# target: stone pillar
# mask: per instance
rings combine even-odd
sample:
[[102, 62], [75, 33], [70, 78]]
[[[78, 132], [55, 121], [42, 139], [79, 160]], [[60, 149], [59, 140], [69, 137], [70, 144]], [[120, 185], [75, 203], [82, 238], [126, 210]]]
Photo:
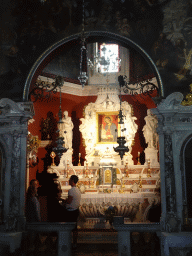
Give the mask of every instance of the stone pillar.
[[0, 145], [2, 149], [4, 162], [6, 162], [5, 167], [3, 170], [4, 188], [3, 199], [2, 197], [3, 204], [4, 222], [6, 225], [6, 231], [21, 231], [25, 229], [25, 192], [26, 170], [26, 151], [28, 128], [28, 120], [32, 118], [33, 114], [33, 104], [29, 102], [16, 103], [9, 99], [0, 99], [1, 114], [0, 112]]
[[[169, 232], [177, 232], [181, 230], [182, 212], [182, 202], [184, 199], [182, 196], [183, 192], [182, 183], [181, 162], [180, 164], [181, 154], [181, 147], [186, 137], [189, 133], [189, 127], [185, 127], [185, 124], [181, 122], [181, 117], [185, 116], [184, 111], [192, 113], [192, 109], [186, 109], [180, 104], [184, 96], [180, 93], [173, 93], [160, 103], [157, 108], [151, 111], [157, 116], [158, 120], [158, 126], [157, 131], [159, 135], [160, 159], [161, 185], [161, 201], [162, 211], [161, 222], [163, 230]], [[190, 133], [192, 133], [192, 125], [190, 128], [191, 129]]]

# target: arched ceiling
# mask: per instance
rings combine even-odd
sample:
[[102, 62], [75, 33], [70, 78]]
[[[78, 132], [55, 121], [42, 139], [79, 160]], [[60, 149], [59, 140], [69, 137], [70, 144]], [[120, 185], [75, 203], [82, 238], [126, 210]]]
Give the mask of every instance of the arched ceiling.
[[[100, 31], [113, 33], [127, 38], [133, 41], [146, 51], [149, 56], [151, 57], [158, 69], [164, 85], [164, 91], [166, 96], [175, 91], [188, 92], [188, 87], [192, 80], [191, 65], [192, 43], [191, 37], [192, 19], [192, 2], [180, 0], [132, 0], [128, 1], [124, 0], [85, 0], [85, 31]], [[22, 100], [23, 92], [25, 81], [32, 67], [39, 57], [52, 45], [62, 39], [80, 33], [82, 29], [82, 0], [63, 1], [61, 0], [46, 0], [43, 5], [40, 0], [19, 0], [17, 1], [11, 0], [1, 1], [0, 10], [1, 15], [0, 20], [0, 83], [1, 97], [9, 97], [16, 101]]]
[[[69, 52], [73, 53], [73, 49], [77, 53], [73, 55], [76, 56], [76, 59], [72, 57], [69, 59], [65, 57], [66, 64], [70, 68], [77, 67], [76, 76], [70, 78], [77, 80], [78, 74], [78, 70], [80, 55], [80, 34], [77, 34], [70, 37], [65, 38], [59, 41], [46, 50], [40, 57], [33, 66], [30, 72], [25, 84], [24, 98], [26, 101], [29, 91], [29, 87], [34, 84], [37, 78], [42, 72], [49, 63], [54, 63], [61, 55], [67, 56]], [[157, 69], [154, 63], [150, 57], [145, 50], [141, 48], [141, 47], [131, 40], [113, 33], [98, 31], [91, 31], [86, 35], [87, 39], [87, 43], [98, 42], [109, 42], [113, 42], [118, 44], [126, 48], [130, 49], [130, 52], [136, 54], [132, 57], [140, 61], [140, 66], [144, 68], [143, 70], [144, 74], [145, 76], [150, 75], [153, 77], [153, 73], [157, 80], [160, 90], [160, 95], [163, 96], [163, 87], [161, 79]], [[147, 72], [144, 72], [145, 70], [147, 70]]]

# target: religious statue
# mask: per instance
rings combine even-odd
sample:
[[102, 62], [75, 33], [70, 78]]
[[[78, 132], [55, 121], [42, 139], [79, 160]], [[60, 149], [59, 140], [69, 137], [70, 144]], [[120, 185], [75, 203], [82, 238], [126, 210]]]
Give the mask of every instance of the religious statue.
[[134, 140], [134, 138], [138, 128], [138, 126], [135, 122], [136, 119], [137, 121], [137, 118], [132, 116], [131, 111], [125, 111], [124, 116], [124, 124], [125, 130], [124, 134], [127, 144], [129, 148], [130, 153], [131, 152], [132, 144]]
[[62, 120], [63, 123], [61, 124], [60, 129], [61, 129], [60, 132], [60, 136], [64, 137], [65, 147], [69, 149], [72, 149], [72, 131], [74, 126], [72, 122], [71, 117], [68, 116], [68, 111], [64, 111], [64, 116]]
[[148, 148], [157, 148], [158, 139], [158, 135], [156, 131], [157, 125], [158, 122], [156, 117], [152, 114], [150, 109], [148, 109], [147, 112], [147, 116], [145, 117], [145, 121], [146, 123], [143, 128], [143, 131], [142, 129], [145, 139], [146, 143], [148, 144]]
[[86, 154], [90, 154], [92, 152], [94, 144], [95, 144], [94, 137], [96, 133], [96, 128], [95, 124], [96, 120], [94, 109], [94, 108], [90, 102], [87, 107], [86, 105], [85, 112], [85, 118], [80, 118], [80, 120], [82, 123], [79, 127], [80, 130], [84, 139], [84, 141], [86, 148]]

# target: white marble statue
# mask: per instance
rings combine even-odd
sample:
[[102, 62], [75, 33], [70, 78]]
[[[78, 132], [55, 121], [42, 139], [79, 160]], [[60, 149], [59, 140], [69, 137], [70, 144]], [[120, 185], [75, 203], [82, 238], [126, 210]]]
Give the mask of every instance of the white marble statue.
[[[79, 127], [80, 131], [82, 134], [86, 148], [85, 147], [86, 153], [86, 154], [90, 154], [92, 151], [95, 143], [96, 125], [96, 120], [95, 113], [93, 110], [93, 108], [92, 103], [89, 103], [87, 107], [85, 109], [85, 118], [81, 118], [80, 120], [82, 123]], [[91, 110], [92, 107], [92, 112]]]
[[72, 122], [71, 117], [68, 116], [68, 111], [64, 111], [63, 116], [63, 120], [62, 118], [63, 123], [61, 125], [61, 131], [60, 129], [61, 136], [63, 136], [64, 137], [65, 147], [69, 149], [72, 149], [72, 138], [73, 134], [72, 131], [74, 126]]
[[147, 112], [147, 116], [144, 118], [146, 123], [143, 128], [143, 134], [145, 138], [146, 143], [148, 144], [148, 148], [157, 148], [158, 139], [158, 135], [156, 131], [157, 126], [158, 122], [157, 118], [153, 115], [150, 109], [148, 109]]
[[124, 129], [125, 127], [124, 135], [127, 142], [128, 148], [129, 146], [129, 150], [130, 154], [132, 150], [132, 144], [136, 133], [138, 128], [138, 125], [134, 121], [138, 119], [136, 117], [132, 116], [131, 109], [130, 105], [126, 104], [125, 103], [127, 102], [122, 102], [124, 103], [123, 105], [124, 109], [123, 113], [124, 117]]

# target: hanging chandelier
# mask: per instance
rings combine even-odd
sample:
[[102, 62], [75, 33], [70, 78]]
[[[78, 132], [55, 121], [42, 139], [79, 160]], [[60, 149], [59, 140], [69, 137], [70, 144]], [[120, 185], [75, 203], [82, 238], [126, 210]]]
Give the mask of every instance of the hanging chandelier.
[[59, 76], [55, 78], [57, 79], [56, 80], [55, 82], [58, 88], [59, 86], [60, 90], [60, 105], [58, 114], [59, 118], [58, 125], [57, 124], [58, 130], [55, 132], [59, 135], [58, 136], [56, 140], [56, 142], [57, 146], [53, 148], [53, 150], [58, 156], [60, 160], [62, 156], [68, 149], [67, 149], [63, 146], [64, 144], [64, 137], [62, 136], [60, 130], [61, 132], [61, 127], [63, 123], [62, 118], [61, 101], [61, 88], [63, 85], [64, 80], [63, 77]]
[[121, 160], [122, 160], [125, 153], [129, 151], [129, 149], [126, 145], [125, 147], [126, 139], [125, 141], [125, 136], [123, 136], [126, 129], [124, 126], [124, 118], [121, 107], [122, 100], [121, 95], [121, 89], [122, 85], [119, 81], [120, 91], [120, 108], [118, 116], [119, 117], [119, 121], [121, 136], [119, 137], [117, 137], [117, 143], [120, 144], [116, 147], [114, 147], [114, 151], [118, 153], [119, 153]]
[[88, 78], [87, 73], [87, 51], [86, 44], [85, 31], [84, 26], [85, 28], [84, 22], [85, 24], [84, 19], [84, 0], [83, 1], [83, 9], [82, 13], [83, 11], [82, 18], [82, 24], [81, 41], [81, 49], [80, 66], [80, 74], [78, 78], [82, 86], [83, 87], [84, 87], [86, 83]]
[[88, 65], [90, 68], [90, 69], [94, 70], [99, 73], [101, 73], [104, 75], [109, 72], [118, 72], [121, 63], [121, 59], [119, 57], [119, 46], [116, 44], [111, 44], [103, 43], [99, 45], [97, 42], [94, 45], [94, 56], [88, 59]]

